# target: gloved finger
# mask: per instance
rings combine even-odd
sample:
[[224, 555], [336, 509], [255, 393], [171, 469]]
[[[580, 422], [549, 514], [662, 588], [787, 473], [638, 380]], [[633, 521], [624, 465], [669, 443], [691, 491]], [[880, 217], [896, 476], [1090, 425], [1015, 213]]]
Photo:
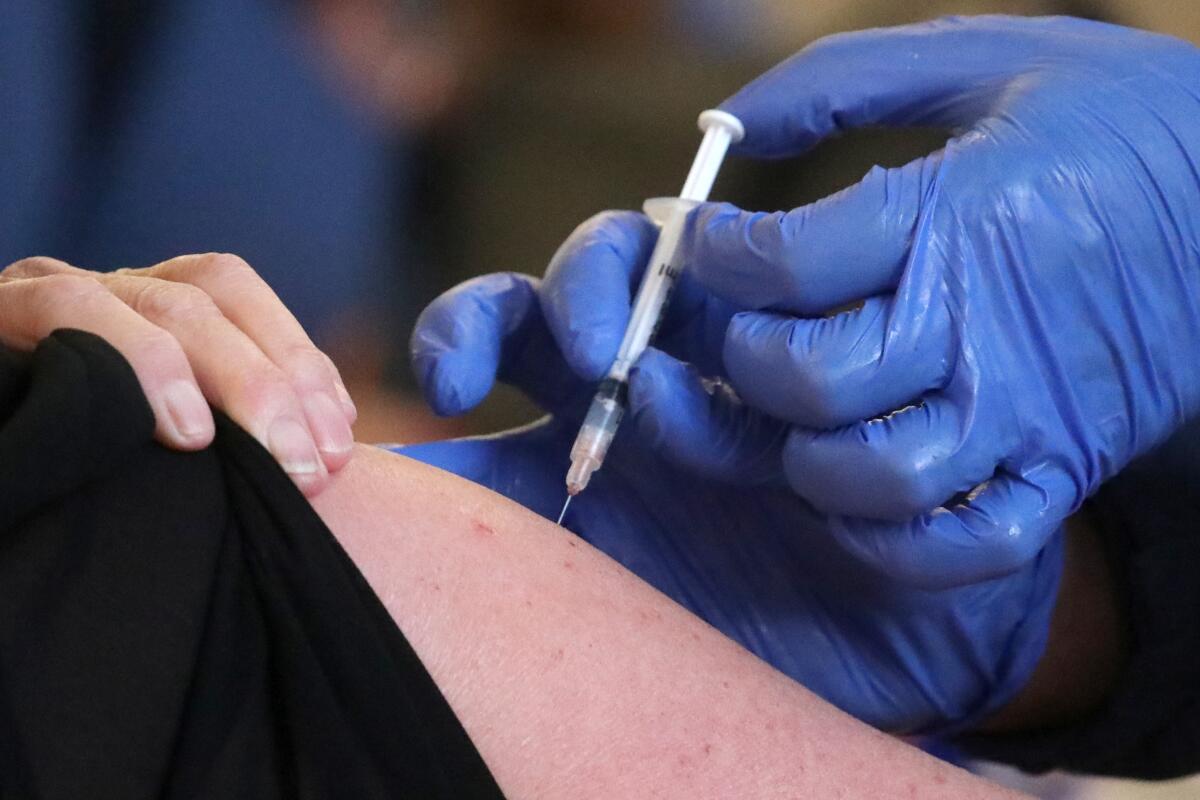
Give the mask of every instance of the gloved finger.
[[673, 462], [700, 476], [743, 485], [780, 482], [780, 453], [787, 434], [787, 426], [744, 405], [722, 384], [706, 384], [695, 368], [653, 348], [647, 348], [630, 374], [629, 412], [636, 426], [639, 444], [655, 454]]
[[[574, 372], [586, 381], [600, 380], [614, 360], [630, 316], [632, 300], [657, 238], [657, 228], [644, 215], [633, 212], [605, 212], [583, 223], [560, 248], [551, 263], [539, 289], [542, 311], [559, 347]], [[699, 365], [707, 374], [721, 374], [720, 347], [726, 324], [735, 309], [700, 285], [685, 271], [680, 277], [665, 310], [656, 340], [661, 348], [679, 358]]]
[[631, 299], [657, 237], [657, 228], [644, 215], [630, 211], [610, 212], [594, 216], [579, 226], [560, 247], [553, 257], [541, 285], [540, 298], [547, 323], [566, 360], [580, 377], [592, 381], [602, 378], [615, 358], [631, 312]]
[[894, 169], [874, 168], [858, 183], [817, 202], [788, 212], [747, 212], [729, 204], [707, 204], [693, 211], [683, 239], [687, 269], [694, 279], [714, 294], [742, 309], [772, 309], [812, 316], [856, 300], [893, 291], [900, 281], [921, 214], [937, 178], [943, 155], [939, 152]]
[[829, 530], [840, 545], [863, 562], [909, 586], [936, 589], [972, 584], [1011, 573], [1033, 560], [1082, 500], [1069, 476], [1057, 467], [1045, 465], [1021, 475], [1002, 470], [971, 494], [967, 502], [939, 509], [900, 524], [845, 518], [833, 518]]
[[918, 404], [880, 418], [829, 431], [793, 428], [783, 452], [783, 467], [792, 488], [816, 508], [826, 514], [848, 514], [882, 520], [906, 520], [929, 511], [952, 499], [957, 493], [969, 491], [994, 473], [1009, 444], [973, 427], [981, 423], [941, 393], [933, 393]]
[[561, 411], [577, 401], [584, 386], [572, 373], [557, 348], [542, 315], [537, 296], [538, 280], [515, 273], [494, 273], [462, 283], [435, 299], [420, 315], [410, 341], [410, 354], [420, 389], [435, 412], [444, 415], [460, 414], [480, 403], [498, 378], [519, 388], [546, 410]]
[[1029, 33], [1031, 26], [1015, 27], [998, 18], [978, 20], [953, 18], [900, 27], [846, 33], [820, 39], [756, 79], [719, 106], [740, 119], [745, 127], [745, 138], [730, 149], [737, 154], [758, 157], [783, 157], [799, 154], [829, 135], [867, 125], [965, 127], [989, 111], [1004, 93], [1009, 77], [1024, 70], [1030, 57], [1056, 44]]
[[951, 343], [944, 306], [936, 305], [920, 309], [921, 319], [909, 320], [899, 328], [894, 324], [894, 300], [888, 296], [868, 298], [859, 308], [827, 318], [807, 319], [762, 312], [744, 312], [733, 317], [727, 329], [723, 350], [724, 366], [735, 389], [746, 403], [777, 418], [812, 428], [831, 429], [872, 418], [910, 403], [945, 384], [950, 361]]

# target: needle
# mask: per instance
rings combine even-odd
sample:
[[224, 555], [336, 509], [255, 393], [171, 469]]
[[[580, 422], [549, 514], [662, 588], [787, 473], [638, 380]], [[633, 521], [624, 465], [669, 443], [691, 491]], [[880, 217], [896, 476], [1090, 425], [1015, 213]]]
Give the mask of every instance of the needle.
[[568, 495], [556, 524], [561, 525], [570, 502], [574, 495]]

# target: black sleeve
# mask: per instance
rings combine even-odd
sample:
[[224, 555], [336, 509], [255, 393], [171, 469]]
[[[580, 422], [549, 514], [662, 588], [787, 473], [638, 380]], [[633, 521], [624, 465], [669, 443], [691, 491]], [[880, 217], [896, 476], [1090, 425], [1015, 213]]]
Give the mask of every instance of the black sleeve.
[[1130, 655], [1113, 697], [1095, 714], [1071, 728], [1000, 737], [973, 737], [963, 742], [974, 756], [1010, 763], [1034, 773], [1056, 768], [1089, 773], [1151, 779], [1170, 778], [1200, 772], [1200, 419], [1179, 431], [1167, 444], [1133, 464], [1102, 487], [1089, 506], [1111, 556], [1129, 623]]
[[171, 453], [152, 442], [153, 418], [131, 370], [115, 351], [91, 335], [60, 330], [28, 357], [0, 350], [0, 798], [500, 798], [497, 786], [443, 697], [358, 571], [289, 479], [247, 434], [220, 418], [215, 445], [199, 453]]

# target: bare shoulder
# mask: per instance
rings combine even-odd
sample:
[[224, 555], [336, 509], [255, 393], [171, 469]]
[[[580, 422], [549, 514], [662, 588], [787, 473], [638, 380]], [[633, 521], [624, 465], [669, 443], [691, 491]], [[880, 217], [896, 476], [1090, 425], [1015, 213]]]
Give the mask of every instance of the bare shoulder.
[[500, 496], [443, 471], [373, 448], [362, 446], [314, 505], [368, 580], [439, 685], [508, 796], [550, 798], [624, 797], [737, 798], [847, 797], [998, 798], [1017, 795], [936, 760], [845, 715], [774, 670], [575, 536]]

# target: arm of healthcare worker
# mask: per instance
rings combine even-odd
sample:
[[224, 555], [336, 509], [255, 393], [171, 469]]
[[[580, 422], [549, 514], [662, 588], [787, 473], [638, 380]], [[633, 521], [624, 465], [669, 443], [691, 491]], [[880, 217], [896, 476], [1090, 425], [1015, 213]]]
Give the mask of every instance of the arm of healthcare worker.
[[510, 798], [728, 798], [861, 797], [995, 798], [1016, 796], [851, 719], [761, 662], [578, 538], [488, 490], [406, 458], [370, 447], [359, 452], [312, 504], [362, 572], [435, 680], [505, 793]]
[[30, 350], [53, 330], [66, 327], [89, 331], [107, 340], [131, 363], [156, 417], [156, 439], [169, 447], [185, 450], [204, 449], [214, 437], [214, 424], [208, 403], [223, 410], [265, 446], [306, 494], [317, 494], [350, 457], [355, 408], [332, 361], [319, 350], [263, 280], [242, 259], [225, 253], [181, 256], [148, 268], [99, 273], [80, 269], [54, 259], [37, 257], [17, 261], [0, 272], [0, 343], [18, 350]]
[[[784, 426], [776, 473], [820, 512], [880, 520], [856, 527], [844, 544], [879, 569], [915, 584], [952, 585], [1010, 572], [1038, 554], [1061, 521], [1132, 459], [1159, 444], [1200, 409], [1200, 141], [1200, 50], [1176, 39], [1083, 20], [979, 17], [841, 35], [820, 40], [745, 87], [720, 107], [742, 119], [747, 135], [731, 152], [751, 158], [790, 157], [843, 130], [868, 125], [946, 127], [954, 133], [940, 151], [895, 169], [872, 169], [860, 183], [811, 205], [776, 213], [748, 212], [723, 203], [697, 208], [684, 239], [686, 271], [658, 341], [665, 352], [731, 384], [749, 412], [764, 412]], [[542, 303], [551, 329], [575, 373], [594, 380], [612, 359], [629, 311], [628, 294], [653, 231], [636, 215], [609, 215], [584, 226], [561, 251], [542, 288]], [[661, 445], [663, 454], [699, 473], [729, 472], [743, 460], [736, 440], [718, 437], [728, 419], [698, 421]], [[950, 516], [925, 513], [982, 485], [974, 504], [1004, 497], [1006, 537], [973, 537]], [[642, 409], [647, 429], [669, 424], [680, 385]]]

